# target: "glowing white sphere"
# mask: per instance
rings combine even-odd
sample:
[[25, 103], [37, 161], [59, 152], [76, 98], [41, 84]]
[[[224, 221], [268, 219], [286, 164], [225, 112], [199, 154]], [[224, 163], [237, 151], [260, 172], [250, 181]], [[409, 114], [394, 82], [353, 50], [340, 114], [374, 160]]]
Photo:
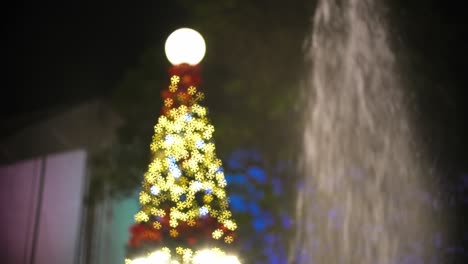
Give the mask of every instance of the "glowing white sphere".
[[171, 64], [176, 65], [186, 63], [191, 65], [195, 65], [199, 63], [203, 58], [205, 54], [206, 50], [205, 42], [201, 34], [194, 30], [189, 28], [180, 28], [170, 34], [166, 41], [165, 45], [165, 49], [166, 55]]

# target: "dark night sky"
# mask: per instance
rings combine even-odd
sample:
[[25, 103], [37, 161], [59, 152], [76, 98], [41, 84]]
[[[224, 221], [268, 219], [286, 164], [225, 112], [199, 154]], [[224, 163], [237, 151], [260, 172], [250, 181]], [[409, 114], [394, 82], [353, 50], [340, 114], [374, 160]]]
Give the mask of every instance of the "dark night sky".
[[[156, 42], [162, 42], [171, 31], [183, 23], [184, 15], [171, 1], [146, 0], [142, 1], [69, 1], [47, 0], [35, 1], [15, 2], [15, 6], [4, 8], [2, 28], [4, 38], [2, 51], [6, 54], [4, 64], [2, 88], [1, 117], [7, 119], [17, 115], [53, 106], [74, 103], [97, 96], [107, 96], [129, 66], [135, 65], [145, 49]], [[466, 88], [468, 83], [468, 62], [467, 22], [466, 13], [462, 7], [462, 2], [435, 0], [426, 1], [420, 0], [404, 1], [396, 1], [401, 27], [400, 32], [402, 40], [411, 52], [418, 53], [423, 74], [434, 77], [429, 81], [441, 83], [432, 86], [421, 99], [428, 113], [424, 113], [429, 123], [436, 127], [435, 132], [439, 138], [446, 138], [461, 163], [468, 158], [466, 150], [468, 129], [466, 121], [468, 96]], [[444, 147], [445, 140], [440, 140], [434, 144]]]
[[468, 92], [468, 17], [462, 1], [443, 1], [439, 0], [423, 1], [419, 0], [407, 1], [395, 1], [401, 6], [399, 20], [401, 39], [405, 43], [403, 47], [408, 49], [408, 59], [412, 61], [411, 70], [405, 69], [405, 73], [410, 75], [414, 84], [419, 87], [419, 100], [425, 140], [431, 147], [431, 162], [440, 167], [443, 174], [453, 176], [468, 172]]
[[[146, 47], [155, 41], [162, 41], [177, 24], [183, 24], [183, 17], [178, 9], [169, 1], [154, 1], [146, 0], [133, 2], [121, 1], [67, 1], [48, 0], [20, 2], [4, 10], [3, 23], [4, 48], [7, 70], [3, 72], [7, 84], [5, 89], [16, 94], [2, 99], [15, 102], [16, 106], [2, 104], [2, 116], [8, 115], [74, 97], [83, 98], [98, 94], [105, 94], [128, 67], [136, 62]], [[459, 79], [456, 84], [466, 81], [466, 41], [460, 41], [466, 34], [466, 15], [461, 4], [433, 0], [429, 1], [403, 1], [400, 8], [401, 18], [407, 20], [408, 32], [418, 34], [405, 40], [428, 55], [430, 51], [436, 59], [437, 66], [447, 78]], [[46, 93], [50, 94], [43, 100], [39, 101]]]
[[179, 13], [169, 1], [137, 1], [133, 2], [115, 1], [61, 1], [47, 0], [38, 2], [34, 1], [21, 2], [4, 10], [3, 32], [6, 39], [3, 50], [6, 54], [7, 70], [3, 71], [4, 81], [3, 90], [8, 92], [8, 96], [2, 96], [1, 118], [13, 116], [19, 113], [37, 110], [49, 106], [72, 103], [96, 96], [107, 95], [128, 67], [135, 65], [145, 49], [151, 44], [164, 39], [167, 35], [182, 19], [174, 15]]

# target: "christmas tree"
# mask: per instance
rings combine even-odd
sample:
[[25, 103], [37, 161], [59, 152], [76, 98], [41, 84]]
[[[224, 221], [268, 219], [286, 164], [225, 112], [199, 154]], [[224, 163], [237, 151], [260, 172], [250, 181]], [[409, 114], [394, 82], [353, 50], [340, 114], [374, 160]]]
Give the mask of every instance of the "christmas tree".
[[199, 66], [176, 62], [178, 63], [169, 70], [170, 84], [162, 93], [164, 104], [161, 115], [154, 129], [154, 134], [150, 147], [152, 159], [144, 176], [139, 196], [140, 210], [135, 216], [136, 224], [131, 227], [131, 237], [129, 241], [129, 256], [133, 259], [127, 259], [125, 264], [162, 263], [239, 263], [237, 258], [228, 254], [226, 248], [236, 240], [235, 230], [237, 226], [228, 207], [228, 198], [225, 190], [226, 182], [222, 167], [222, 162], [216, 156], [213, 135], [214, 129], [207, 117], [207, 109], [200, 104], [205, 95], [197, 88], [201, 81]]

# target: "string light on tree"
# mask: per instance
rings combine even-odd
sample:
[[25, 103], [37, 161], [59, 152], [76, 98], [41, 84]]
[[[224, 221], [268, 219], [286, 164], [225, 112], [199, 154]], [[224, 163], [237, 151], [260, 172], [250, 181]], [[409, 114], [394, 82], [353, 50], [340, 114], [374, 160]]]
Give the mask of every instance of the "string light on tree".
[[139, 199], [140, 203], [140, 210], [135, 216], [136, 224], [132, 226], [129, 244], [133, 259], [127, 259], [125, 264], [148, 264], [152, 263], [183, 264], [202, 264], [213, 263], [240, 264], [238, 258], [225, 252], [229, 245], [236, 241], [236, 224], [229, 209], [226, 191], [226, 182], [222, 168], [222, 162], [217, 158], [213, 138], [214, 129], [207, 116], [207, 109], [199, 103], [204, 99], [204, 93], [197, 87], [201, 82], [198, 63], [203, 59], [206, 47], [202, 36], [197, 32], [187, 27], [175, 31], [168, 37], [165, 47], [167, 58], [174, 65], [169, 69], [170, 83], [162, 93], [164, 105], [157, 123], [154, 128], [154, 133], [150, 147], [152, 159], [145, 174]]

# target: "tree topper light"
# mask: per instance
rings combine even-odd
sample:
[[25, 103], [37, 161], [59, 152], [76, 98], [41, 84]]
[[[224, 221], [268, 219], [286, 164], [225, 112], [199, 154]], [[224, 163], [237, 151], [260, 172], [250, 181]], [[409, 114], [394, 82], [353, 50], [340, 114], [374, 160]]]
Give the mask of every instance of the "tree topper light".
[[178, 65], [184, 63], [192, 65], [197, 65], [203, 58], [205, 54], [206, 48], [205, 42], [201, 34], [194, 30], [189, 28], [180, 28], [171, 33], [167, 39], [165, 43], [165, 52], [167, 57], [169, 61], [172, 65]]

